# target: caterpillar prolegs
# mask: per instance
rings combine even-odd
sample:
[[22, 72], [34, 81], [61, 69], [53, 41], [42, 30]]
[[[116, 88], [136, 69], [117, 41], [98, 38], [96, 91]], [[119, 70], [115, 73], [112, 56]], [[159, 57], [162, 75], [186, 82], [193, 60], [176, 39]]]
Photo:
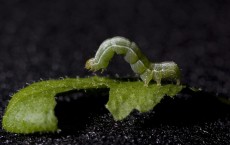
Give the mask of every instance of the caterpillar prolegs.
[[90, 59], [86, 62], [85, 68], [90, 70], [92, 71], [96, 71], [101, 69], [105, 69], [108, 65], [110, 60], [111, 60], [115, 53], [117, 54], [124, 55], [124, 60], [130, 64], [132, 69], [135, 73], [140, 75], [140, 78], [144, 81], [145, 85], [148, 85], [151, 80], [152, 80], [156, 81], [157, 85], [161, 85], [161, 80], [168, 80], [175, 81], [179, 86], [180, 82], [180, 70], [177, 64], [171, 61], [170, 62], [154, 63], [150, 62], [146, 57], [140, 50], [136, 44], [123, 37], [118, 36], [106, 40], [100, 45], [98, 50], [96, 53], [95, 57]]

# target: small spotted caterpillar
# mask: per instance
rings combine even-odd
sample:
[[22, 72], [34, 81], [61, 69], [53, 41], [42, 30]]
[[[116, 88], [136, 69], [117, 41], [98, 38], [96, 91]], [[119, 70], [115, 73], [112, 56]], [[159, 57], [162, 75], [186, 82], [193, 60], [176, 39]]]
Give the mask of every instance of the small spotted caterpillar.
[[109, 62], [112, 58], [115, 53], [118, 54], [124, 55], [124, 57], [125, 61], [129, 63], [131, 66], [132, 70], [136, 73], [140, 75], [140, 77], [144, 82], [147, 87], [148, 83], [152, 80], [156, 81], [157, 85], [161, 85], [161, 80], [168, 80], [175, 81], [179, 86], [180, 82], [180, 70], [177, 64], [171, 61], [172, 62], [153, 63], [148, 60], [145, 55], [142, 54], [142, 53], [136, 44], [123, 37], [121, 37], [117, 36], [106, 40], [101, 44], [94, 58], [89, 59], [86, 63], [85, 68], [90, 70], [92, 71], [96, 71], [101, 69], [105, 69], [108, 66]]

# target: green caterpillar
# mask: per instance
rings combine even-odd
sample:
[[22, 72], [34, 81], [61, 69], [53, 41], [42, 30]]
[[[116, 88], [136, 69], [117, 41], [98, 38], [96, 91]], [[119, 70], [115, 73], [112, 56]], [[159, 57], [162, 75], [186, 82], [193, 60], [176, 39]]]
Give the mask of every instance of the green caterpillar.
[[130, 64], [132, 69], [135, 73], [139, 74], [141, 79], [144, 81], [145, 85], [148, 85], [151, 80], [152, 80], [156, 81], [157, 85], [161, 85], [161, 80], [168, 80], [175, 81], [179, 86], [180, 82], [180, 70], [177, 64], [171, 61], [170, 62], [154, 63], [150, 62], [146, 57], [140, 50], [136, 44], [123, 37], [118, 36], [106, 40], [101, 44], [94, 58], [89, 59], [86, 63], [85, 68], [90, 70], [92, 71], [96, 71], [101, 69], [105, 69], [108, 65], [110, 60], [111, 60], [115, 53], [118, 54], [124, 55], [124, 60]]

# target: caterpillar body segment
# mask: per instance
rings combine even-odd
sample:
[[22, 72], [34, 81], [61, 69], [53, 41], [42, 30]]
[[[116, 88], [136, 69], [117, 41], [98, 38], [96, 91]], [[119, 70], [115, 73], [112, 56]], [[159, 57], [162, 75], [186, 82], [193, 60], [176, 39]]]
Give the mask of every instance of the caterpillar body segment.
[[124, 56], [125, 61], [129, 63], [132, 69], [135, 73], [140, 75], [140, 78], [144, 81], [145, 85], [148, 85], [151, 80], [152, 80], [156, 81], [159, 86], [161, 84], [161, 80], [167, 80], [176, 81], [178, 85], [179, 83], [180, 85], [180, 72], [179, 68], [176, 63], [172, 62], [152, 63], [148, 60], [146, 56], [142, 54], [142, 53], [136, 44], [123, 37], [121, 37], [117, 36], [106, 40], [100, 45], [98, 50], [96, 53], [94, 58], [89, 59], [86, 63], [85, 68], [90, 70], [92, 71], [96, 71], [101, 69], [105, 69], [108, 65], [110, 60], [111, 60], [115, 53]]

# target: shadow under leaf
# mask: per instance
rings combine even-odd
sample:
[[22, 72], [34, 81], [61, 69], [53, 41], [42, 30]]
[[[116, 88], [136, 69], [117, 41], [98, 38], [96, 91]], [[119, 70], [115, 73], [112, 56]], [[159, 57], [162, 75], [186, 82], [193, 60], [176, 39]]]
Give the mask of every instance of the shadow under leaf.
[[219, 100], [223, 98], [220, 96], [216, 96], [215, 94], [209, 93], [202, 91], [195, 92], [189, 89], [190, 88], [185, 88], [176, 96], [173, 99], [169, 97], [165, 97], [154, 109], [153, 111], [149, 113], [147, 118], [144, 122], [144, 126], [148, 127], [153, 126], [157, 126], [161, 124], [166, 124], [180, 126], [192, 125], [194, 124], [208, 122], [213, 121], [226, 116], [230, 115], [230, 105], [227, 105]]

